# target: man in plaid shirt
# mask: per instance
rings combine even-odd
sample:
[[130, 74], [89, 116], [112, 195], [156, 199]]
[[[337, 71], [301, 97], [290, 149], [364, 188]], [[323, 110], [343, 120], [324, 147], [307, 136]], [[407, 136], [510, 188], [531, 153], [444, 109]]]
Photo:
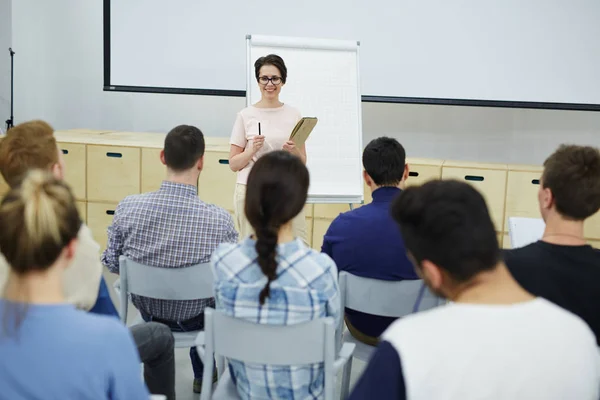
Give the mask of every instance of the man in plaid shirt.
[[[167, 177], [158, 191], [126, 197], [117, 207], [112, 224], [108, 229], [108, 245], [102, 256], [102, 262], [113, 273], [119, 273], [119, 256], [123, 255], [136, 262], [154, 267], [171, 268], [182, 268], [209, 261], [213, 252], [220, 243], [237, 243], [238, 237], [231, 215], [222, 208], [205, 203], [198, 198], [197, 183], [202, 168], [205, 146], [203, 134], [197, 127], [182, 125], [171, 130], [165, 138], [164, 149], [161, 153], [161, 160], [167, 167]], [[214, 299], [210, 298], [187, 301], [167, 301], [132, 295], [132, 302], [146, 321], [162, 322], [174, 331], [187, 331], [204, 329], [204, 308], [214, 306]], [[200, 393], [203, 367], [196, 351], [193, 347], [190, 354], [194, 371], [194, 391]]]

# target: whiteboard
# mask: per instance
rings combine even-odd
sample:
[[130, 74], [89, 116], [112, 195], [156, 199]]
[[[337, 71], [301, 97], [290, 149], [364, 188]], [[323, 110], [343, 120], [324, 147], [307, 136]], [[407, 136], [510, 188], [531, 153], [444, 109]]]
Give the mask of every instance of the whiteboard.
[[104, 0], [110, 3], [110, 85], [244, 91], [245, 85], [245, 35], [249, 33], [278, 36], [327, 38], [361, 41], [361, 60], [362, 92], [365, 96], [483, 100], [600, 104], [600, 0], [329, 0], [304, 0], [263, 4], [245, 0], [200, 1], [196, 0]]
[[518, 248], [523, 247], [542, 239], [545, 228], [545, 222], [540, 218], [514, 217], [509, 217], [509, 234], [512, 248]]
[[298, 109], [304, 117], [318, 117], [318, 122], [306, 143], [307, 164], [310, 174], [310, 184], [307, 202], [316, 203], [359, 203], [363, 201], [362, 164], [362, 133], [360, 80], [359, 75], [359, 44], [355, 41], [348, 41], [248, 35], [247, 39], [247, 104], [251, 105], [259, 101], [261, 97], [255, 76], [254, 61], [260, 57], [273, 53], [283, 57], [288, 70], [288, 79], [280, 94], [281, 101]]

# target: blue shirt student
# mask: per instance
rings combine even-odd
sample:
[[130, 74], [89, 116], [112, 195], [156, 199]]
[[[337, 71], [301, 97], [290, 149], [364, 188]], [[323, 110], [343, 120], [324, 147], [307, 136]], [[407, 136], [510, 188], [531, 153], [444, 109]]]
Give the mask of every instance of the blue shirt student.
[[[147, 400], [149, 395], [141, 377], [139, 357], [130, 333], [125, 326], [113, 317], [95, 315], [78, 310], [73, 305], [65, 304], [38, 305], [30, 304], [25, 307], [21, 304], [0, 300], [0, 384], [0, 399], [34, 399]], [[18, 327], [14, 326], [16, 312], [24, 313], [24, 318]]]
[[[405, 246], [398, 227], [390, 215], [390, 208], [392, 200], [402, 191], [396, 187], [381, 187], [372, 192], [373, 202], [357, 209], [341, 214], [333, 221], [324, 237], [322, 251], [330, 256], [335, 262], [339, 271], [345, 271], [357, 276], [381, 280], [393, 281], [418, 279], [412, 264], [407, 258]], [[346, 318], [355, 328], [364, 334], [376, 338], [380, 336], [383, 332], [395, 319], [358, 312], [346, 308]]]

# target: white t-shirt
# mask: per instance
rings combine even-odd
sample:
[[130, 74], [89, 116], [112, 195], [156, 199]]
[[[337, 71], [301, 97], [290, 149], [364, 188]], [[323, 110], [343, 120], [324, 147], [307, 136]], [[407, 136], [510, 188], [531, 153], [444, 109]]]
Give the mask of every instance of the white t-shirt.
[[253, 165], [259, 157], [271, 151], [278, 150], [282, 150], [283, 146], [290, 136], [296, 124], [301, 118], [300, 112], [295, 108], [284, 104], [283, 106], [275, 108], [259, 108], [252, 106], [246, 108], [240, 111], [237, 115], [229, 143], [246, 149], [252, 146], [252, 138], [258, 135], [258, 123], [261, 123], [261, 134], [266, 138], [263, 147], [252, 159], [248, 165], [237, 173], [237, 183], [246, 184], [249, 173]]
[[420, 400], [598, 400], [600, 385], [600, 358], [595, 338], [589, 327], [578, 317], [541, 298], [508, 306], [497, 305], [451, 304], [400, 319], [391, 325], [382, 336], [382, 342], [353, 393], [352, 398], [363, 398], [366, 392], [379, 400], [390, 398]]

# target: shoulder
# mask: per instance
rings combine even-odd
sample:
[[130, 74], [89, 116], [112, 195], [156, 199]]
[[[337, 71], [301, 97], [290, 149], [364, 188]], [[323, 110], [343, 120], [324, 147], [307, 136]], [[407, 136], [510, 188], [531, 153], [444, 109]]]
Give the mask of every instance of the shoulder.
[[94, 240], [92, 232], [90, 228], [84, 223], [83, 222], [78, 233], [78, 236], [79, 246], [92, 246], [98, 249], [95, 250], [100, 250], [100, 245]]
[[201, 205], [202, 212], [207, 212], [210, 216], [212, 221], [219, 225], [223, 225], [233, 223], [233, 219], [230, 213], [223, 208], [214, 204], [206, 203], [199, 200]]
[[291, 114], [298, 117], [299, 120], [302, 116], [301, 112], [295, 107], [291, 106], [286, 103], [285, 105], [284, 103], [283, 110], [287, 113]]
[[217, 247], [213, 252], [211, 258], [211, 264], [216, 277], [224, 272], [223, 270], [227, 269], [231, 266], [235, 266], [236, 262], [232, 262], [232, 260], [236, 260], [242, 253], [242, 243], [220, 243]]
[[152, 197], [155, 192], [149, 192], [147, 193], [130, 195], [126, 197], [118, 203], [115, 213], [121, 213], [129, 211], [130, 209], [139, 205], [140, 204], [145, 202]]
[[[118, 319], [112, 316], [102, 315], [86, 312], [79, 310], [74, 310], [71, 319], [70, 325], [80, 332], [83, 337], [89, 338], [91, 343], [100, 339], [100, 342], [111, 343], [115, 341], [120, 342], [126, 342], [130, 340], [130, 333], [126, 326], [121, 323]], [[97, 339], [92, 341], [92, 338]]]
[[244, 119], [244, 120], [256, 114], [257, 110], [256, 108], [252, 106], [249, 106], [244, 108], [237, 113], [238, 118]]
[[415, 347], [426, 346], [431, 341], [436, 341], [434, 336], [438, 335], [439, 327], [447, 322], [452, 323], [453, 316], [452, 307], [445, 305], [403, 317], [392, 323], [382, 335], [382, 340], [387, 341], [395, 347], [398, 352], [405, 346]]
[[355, 226], [361, 220], [356, 218], [363, 214], [367, 209], [368, 205], [365, 205], [359, 208], [341, 213], [333, 220], [329, 227], [328, 232], [332, 232], [343, 233], [343, 232], [352, 233], [356, 231], [354, 230], [347, 229], [351, 226]]
[[[502, 251], [503, 258], [510, 270], [514, 267], [520, 268], [524, 266], [530, 267], [540, 262], [541, 250], [539, 241], [528, 245], [524, 247], [513, 249], [507, 249]], [[531, 261], [536, 261], [532, 264]]]
[[545, 315], [547, 321], [553, 321], [557, 327], [560, 326], [563, 333], [568, 332], [584, 336], [588, 336], [594, 339], [594, 335], [588, 325], [584, 321], [584, 320], [575, 314], [555, 304], [550, 301], [540, 297], [536, 298], [536, 306], [538, 310], [538, 315]]
[[294, 266], [294, 269], [302, 275], [306, 281], [312, 286], [316, 285], [319, 286], [319, 282], [330, 284], [333, 280], [337, 285], [337, 277], [338, 273], [336, 264], [331, 257], [324, 253], [319, 252], [313, 249], [306, 248], [305, 253]]

